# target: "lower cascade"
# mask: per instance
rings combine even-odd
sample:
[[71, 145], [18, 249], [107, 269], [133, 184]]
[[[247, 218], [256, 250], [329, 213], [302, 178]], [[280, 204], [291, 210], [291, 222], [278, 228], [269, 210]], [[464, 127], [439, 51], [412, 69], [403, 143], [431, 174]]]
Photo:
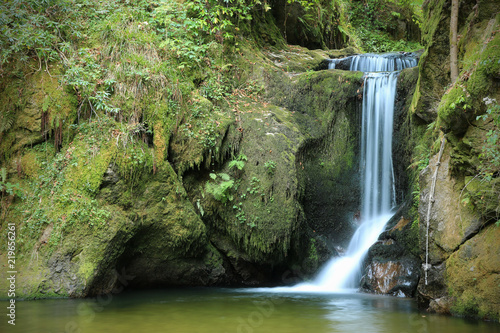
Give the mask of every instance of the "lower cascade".
[[393, 210], [396, 204], [394, 174], [392, 159], [392, 140], [394, 107], [397, 79], [400, 70], [415, 66], [417, 62], [416, 58], [402, 58], [400, 54], [375, 55], [371, 54], [351, 57], [350, 70], [359, 70], [365, 72], [362, 112], [361, 151], [361, 163], [360, 168], [362, 183], [362, 190], [360, 223], [352, 238], [344, 255], [340, 257], [332, 258], [319, 273], [311, 283], [302, 283], [292, 287], [273, 288], [277, 291], [306, 292], [334, 292], [351, 291], [359, 286], [359, 282], [361, 275], [361, 263], [369, 248], [375, 243], [386, 224], [394, 213]]

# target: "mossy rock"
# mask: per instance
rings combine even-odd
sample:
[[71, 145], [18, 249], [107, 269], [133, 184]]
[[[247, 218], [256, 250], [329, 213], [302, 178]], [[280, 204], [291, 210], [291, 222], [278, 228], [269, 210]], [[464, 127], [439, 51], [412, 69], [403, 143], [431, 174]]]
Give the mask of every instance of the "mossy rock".
[[[464, 186], [463, 179], [453, 177], [450, 163], [451, 157], [449, 143], [444, 151], [439, 168], [435, 187], [433, 207], [430, 216], [430, 228], [431, 240], [429, 244], [429, 262], [432, 264], [437, 264], [442, 262], [448, 258], [459, 246], [471, 236], [480, 230], [485, 223], [478, 214], [462, 203], [461, 190]], [[435, 171], [438, 156], [434, 155], [430, 161], [428, 167], [421, 172], [420, 177], [420, 198], [419, 213], [421, 221], [425, 221], [427, 215], [429, 190], [431, 183], [431, 178]], [[420, 223], [421, 252], [425, 254], [425, 247], [426, 223]]]
[[454, 297], [451, 309], [452, 313], [462, 316], [500, 321], [500, 278], [497, 273], [500, 266], [500, 253], [498, 243], [498, 239], [500, 239], [500, 228], [494, 225], [491, 225], [483, 230], [477, 235], [463, 244], [458, 251], [453, 254], [446, 262], [447, 272], [446, 280], [450, 290], [450, 295]]
[[[13, 76], [4, 81], [0, 91], [0, 114], [3, 120], [0, 132], [2, 136], [0, 143], [0, 154], [2, 163], [14, 156], [23, 148], [35, 145], [45, 140], [54, 140], [55, 132], [61, 128], [63, 141], [67, 143], [72, 139], [73, 131], [69, 128], [77, 118], [76, 103], [76, 98], [65, 91], [58, 81], [56, 75], [60, 74], [60, 69], [56, 67], [53, 71], [54, 77], [43, 71], [39, 71], [25, 79]], [[41, 124], [42, 114], [46, 114], [45, 125]], [[9, 128], [1, 129], [9, 123]], [[45, 132], [41, 133], [43, 128]]]
[[417, 84], [416, 92], [413, 98], [412, 110], [415, 114], [428, 123], [434, 121], [437, 115], [436, 108], [436, 101], [439, 101], [444, 91], [444, 87], [449, 83], [449, 28], [448, 5], [446, 0], [433, 1], [427, 2], [423, 8], [425, 24], [422, 29], [422, 40], [426, 48], [419, 61], [419, 69], [420, 75]]
[[304, 72], [318, 69], [323, 61], [329, 56], [328, 52], [323, 50], [311, 50], [298, 46], [288, 46], [288, 50], [276, 49], [265, 50], [264, 53], [274, 64], [276, 66], [287, 72]]

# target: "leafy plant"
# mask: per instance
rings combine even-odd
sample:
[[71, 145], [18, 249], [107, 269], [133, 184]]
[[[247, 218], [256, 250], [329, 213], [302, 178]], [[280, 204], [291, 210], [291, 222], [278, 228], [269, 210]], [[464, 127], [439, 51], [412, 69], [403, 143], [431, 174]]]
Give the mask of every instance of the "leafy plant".
[[479, 156], [479, 163], [476, 165], [478, 173], [466, 183], [464, 190], [467, 190], [461, 202], [464, 206], [471, 204], [486, 218], [490, 221], [495, 221], [496, 225], [500, 227], [500, 207], [498, 199], [500, 196], [500, 184], [498, 179], [500, 167], [500, 106], [496, 100], [492, 98], [486, 97], [483, 100], [487, 108], [486, 113], [475, 118], [484, 122], [481, 126], [479, 122], [479, 128], [486, 127], [483, 128], [486, 132], [481, 152]]
[[8, 131], [14, 124], [15, 117], [16, 115], [13, 109], [14, 108], [6, 108], [8, 109], [0, 110], [0, 134]]
[[277, 165], [275, 161], [269, 160], [264, 165], [265, 168], [267, 173], [271, 176], [274, 175], [275, 170]]
[[[261, 1], [255, 0], [250, 1], [238, 0], [228, 0], [224, 1], [212, 0], [203, 1], [201, 0], [194, 0], [187, 2], [162, 2], [159, 7], [155, 9], [155, 15], [157, 19], [164, 26], [169, 28], [165, 30], [165, 40], [161, 46], [175, 54], [178, 58], [182, 59], [181, 64], [182, 68], [190, 62], [200, 63], [204, 61], [205, 56], [212, 43], [222, 43], [226, 39], [233, 39], [235, 28], [242, 22], [252, 20], [251, 11]], [[209, 36], [213, 37], [213, 40], [208, 42], [205, 38]]]
[[16, 195], [22, 198], [23, 194], [23, 193], [19, 183], [13, 184], [7, 181], [7, 173], [5, 167], [0, 170], [1, 172], [0, 191], [3, 195], [3, 193], [7, 193], [9, 195]]
[[205, 191], [213, 196], [215, 200], [225, 203], [233, 200], [233, 195], [231, 192], [235, 185], [235, 181], [226, 173], [220, 173], [216, 174], [214, 173], [210, 173], [210, 178], [215, 182], [209, 181], [205, 184]]
[[42, 61], [46, 63], [53, 60], [57, 60], [64, 56], [69, 40], [75, 37], [81, 37], [81, 26], [76, 18], [78, 14], [74, 9], [72, 0], [12, 0], [0, 2], [0, 67], [15, 58], [25, 63], [33, 56], [38, 58], [40, 70]]
[[80, 116], [81, 110], [89, 109], [91, 115], [93, 114], [98, 115], [97, 111], [102, 114], [116, 114], [121, 110], [115, 107], [110, 104], [110, 97], [113, 90], [113, 86], [116, 82], [112, 79], [105, 79], [106, 70], [99, 61], [100, 51], [93, 49], [83, 48], [78, 50], [77, 54], [68, 61], [68, 67], [62, 79], [62, 83], [71, 86], [75, 92], [79, 103], [78, 110]]
[[[350, 3], [351, 19], [351, 24], [356, 27], [357, 33], [361, 41], [362, 47], [366, 52], [413, 51], [422, 47], [417, 41], [395, 40], [390, 32], [397, 28], [397, 21], [403, 19], [414, 22], [419, 25], [421, 13], [420, 4], [411, 1], [401, 0], [403, 1], [389, 0], [367, 0], [365, 1], [355, 1]], [[409, 15], [402, 15], [399, 11], [397, 12], [389, 9], [394, 7], [395, 3], [402, 10]]]
[[467, 96], [462, 95], [462, 94], [458, 96], [456, 100], [450, 104], [450, 108], [452, 109], [456, 109], [457, 107], [461, 107], [464, 111], [471, 108], [471, 105], [468, 104], [467, 101], [466, 97], [469, 97], [469, 95], [467, 92]]
[[491, 121], [493, 124], [493, 128], [488, 130], [486, 134], [486, 139], [482, 148], [484, 152], [479, 156], [483, 158], [483, 171], [485, 174], [485, 176], [491, 176], [491, 172], [487, 172], [490, 168], [484, 165], [486, 162], [496, 168], [500, 167], [500, 150], [499, 146], [500, 130], [500, 106], [496, 100], [491, 98], [486, 97], [483, 100], [488, 107], [488, 108], [485, 114], [477, 117], [477, 120], [481, 119], [484, 121]]
[[259, 192], [260, 188], [260, 179], [259, 179], [256, 177], [252, 177], [252, 178], [250, 181], [250, 187], [247, 188], [247, 192], [251, 193], [249, 194], [254, 194]]
[[230, 161], [229, 165], [227, 166], [231, 169], [236, 167], [238, 170], [242, 170], [245, 165], [245, 161], [247, 161], [248, 160], [246, 155], [242, 154], [239, 154], [237, 158], [237, 159]]

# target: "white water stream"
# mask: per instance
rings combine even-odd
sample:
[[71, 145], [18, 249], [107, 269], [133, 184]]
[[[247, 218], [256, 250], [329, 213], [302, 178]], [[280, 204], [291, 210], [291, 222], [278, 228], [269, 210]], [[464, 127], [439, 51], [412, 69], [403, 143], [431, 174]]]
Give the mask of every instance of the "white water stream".
[[[361, 263], [369, 248], [377, 241], [378, 237], [393, 214], [392, 210], [395, 205], [395, 193], [394, 172], [392, 162], [392, 140], [394, 107], [397, 79], [400, 69], [416, 66], [417, 60], [411, 57], [407, 58], [400, 54], [388, 54], [382, 55], [366, 54], [352, 57], [350, 70], [365, 71], [362, 116], [361, 155], [360, 169], [362, 176], [361, 223], [351, 239], [345, 255], [330, 260], [311, 283], [302, 283], [292, 287], [271, 288], [277, 292], [348, 292], [358, 287], [361, 274]], [[335, 68], [337, 61], [333, 61], [331, 67]]]

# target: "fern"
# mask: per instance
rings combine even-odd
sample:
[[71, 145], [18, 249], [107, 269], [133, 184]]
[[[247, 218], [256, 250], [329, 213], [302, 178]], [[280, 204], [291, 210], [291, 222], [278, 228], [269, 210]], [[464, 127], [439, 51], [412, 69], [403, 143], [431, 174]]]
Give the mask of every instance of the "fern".
[[10, 129], [11, 129], [14, 123], [15, 113], [11, 110], [5, 110], [7, 111], [0, 112], [0, 133], [2, 133], [6, 132]]

